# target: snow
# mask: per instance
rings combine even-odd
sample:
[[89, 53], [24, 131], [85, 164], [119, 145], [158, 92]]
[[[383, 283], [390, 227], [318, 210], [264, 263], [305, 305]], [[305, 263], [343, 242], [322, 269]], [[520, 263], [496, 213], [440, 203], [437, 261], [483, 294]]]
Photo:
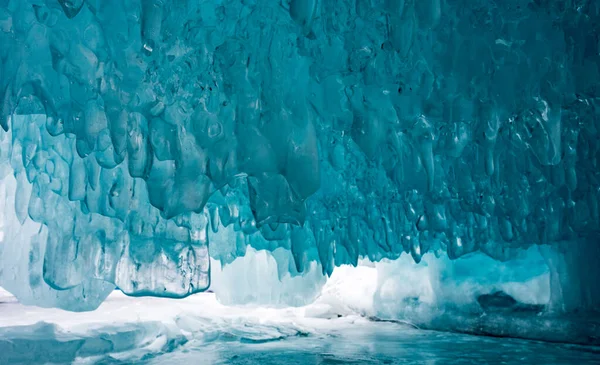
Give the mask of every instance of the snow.
[[[273, 308], [240, 306], [230, 307], [220, 304], [213, 293], [205, 293], [178, 300], [147, 297], [128, 297], [115, 290], [96, 311], [75, 313], [53, 308], [44, 308], [22, 305], [9, 293], [3, 290], [0, 294], [2, 313], [0, 317], [0, 338], [18, 338], [40, 343], [44, 341], [59, 346], [71, 341], [82, 341], [87, 344], [86, 356], [80, 356], [81, 347], [71, 349], [73, 360], [83, 362], [107, 355], [106, 348], [89, 345], [96, 337], [107, 339], [115, 353], [108, 352], [112, 357], [122, 359], [139, 359], [148, 354], [161, 353], [194, 339], [203, 342], [221, 341], [228, 338], [246, 342], [265, 342], [304, 334], [319, 335], [341, 330], [357, 323], [368, 324], [368, 320], [357, 315], [339, 317], [325, 314], [321, 305], [321, 318], [310, 315], [316, 307], [290, 307], [279, 309]], [[337, 317], [333, 322], [326, 318]]]
[[0, 364], [133, 364], [319, 364], [347, 363], [364, 364], [442, 364], [487, 363], [519, 364], [526, 363], [563, 364], [569, 363], [594, 364], [600, 360], [598, 348], [534, 342], [505, 338], [482, 337], [422, 330], [398, 323], [371, 321], [359, 315], [350, 313], [338, 317], [333, 307], [319, 299], [315, 305], [295, 308], [273, 308], [220, 305], [212, 293], [199, 294], [184, 299], [144, 298], [128, 297], [117, 291], [113, 292], [96, 311], [76, 313], [55, 309], [21, 305], [8, 292], [0, 291]]

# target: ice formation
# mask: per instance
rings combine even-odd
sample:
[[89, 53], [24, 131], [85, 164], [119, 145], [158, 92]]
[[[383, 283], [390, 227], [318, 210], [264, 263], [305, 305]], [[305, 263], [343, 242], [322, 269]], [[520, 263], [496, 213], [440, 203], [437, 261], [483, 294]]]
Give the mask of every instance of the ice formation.
[[280, 252], [279, 274], [286, 266], [293, 277], [317, 266], [330, 275], [336, 266], [409, 254], [417, 263], [428, 252], [454, 259], [478, 250], [499, 261], [511, 260], [521, 250], [538, 244], [551, 270], [552, 295], [564, 309], [592, 308], [600, 303], [599, 270], [600, 188], [599, 161], [600, 4], [593, 0], [321, 0], [258, 1], [254, 0], [0, 0], [0, 83], [1, 165], [5, 178], [3, 239], [0, 245], [0, 283], [26, 302], [77, 310], [94, 309], [115, 286], [129, 295], [183, 297], [210, 287], [210, 256], [227, 265], [248, 248]]

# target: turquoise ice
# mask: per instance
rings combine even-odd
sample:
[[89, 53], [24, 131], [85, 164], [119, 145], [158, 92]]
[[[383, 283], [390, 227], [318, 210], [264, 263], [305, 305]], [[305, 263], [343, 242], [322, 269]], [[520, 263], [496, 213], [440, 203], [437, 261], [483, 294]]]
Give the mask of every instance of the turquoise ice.
[[427, 252], [456, 259], [477, 251], [500, 261], [511, 261], [524, 249], [538, 246], [552, 281], [552, 300], [565, 310], [594, 308], [600, 304], [599, 236], [600, 226], [600, 107], [597, 88], [600, 83], [600, 4], [584, 0], [354, 0], [228, 0], [0, 0], [0, 161], [6, 200], [0, 259], [0, 283], [26, 303], [91, 311], [116, 287], [131, 296], [186, 297], [210, 286], [210, 256], [226, 264], [245, 254], [247, 246], [260, 250], [292, 252], [277, 262], [296, 277], [316, 263], [326, 276], [337, 266], [409, 255], [418, 263]]

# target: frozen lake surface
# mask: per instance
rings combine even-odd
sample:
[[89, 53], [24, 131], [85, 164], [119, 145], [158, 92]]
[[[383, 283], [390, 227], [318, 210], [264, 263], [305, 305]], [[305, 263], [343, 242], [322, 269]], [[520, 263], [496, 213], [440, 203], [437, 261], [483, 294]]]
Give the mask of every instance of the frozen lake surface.
[[328, 306], [316, 305], [300, 308], [273, 309], [221, 306], [211, 294], [201, 294], [181, 300], [171, 300], [151, 298], [130, 298], [115, 292], [97, 311], [84, 313], [74, 313], [53, 309], [23, 306], [7, 293], [0, 295], [0, 364], [36, 364], [51, 363], [102, 364], [397, 364], [600, 364], [600, 348], [538, 342], [504, 338], [482, 337], [417, 329], [409, 325], [387, 322], [375, 322], [356, 315], [345, 315], [339, 318]]
[[246, 343], [239, 341], [230, 342], [219, 340], [207, 345], [190, 343], [175, 352], [158, 356], [147, 363], [152, 364], [190, 364], [195, 363], [218, 364], [586, 364], [600, 364], [600, 354], [598, 350], [574, 346], [550, 344], [520, 340], [473, 336], [421, 330], [407, 329], [394, 324], [386, 323], [379, 325], [360, 323], [353, 328], [336, 331], [326, 336], [291, 337], [280, 341], [264, 343]]

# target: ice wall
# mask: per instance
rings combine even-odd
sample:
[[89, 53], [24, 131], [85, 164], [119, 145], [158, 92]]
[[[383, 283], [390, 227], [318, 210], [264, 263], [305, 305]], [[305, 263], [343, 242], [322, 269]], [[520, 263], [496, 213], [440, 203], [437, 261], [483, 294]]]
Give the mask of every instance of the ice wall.
[[296, 270], [291, 252], [280, 247], [271, 253], [265, 250], [257, 251], [250, 247], [243, 257], [238, 257], [233, 263], [223, 265], [214, 259], [211, 266], [211, 281], [210, 290], [214, 292], [220, 303], [227, 305], [242, 305], [275, 307], [304, 306], [312, 303], [320, 295], [327, 278], [322, 275], [321, 268], [315, 261], [300, 276]]
[[[14, 211], [21, 225], [31, 220], [43, 228], [31, 237], [44, 249], [12, 260], [12, 255], [28, 245], [7, 232], [0, 247], [3, 265], [0, 281], [6, 288], [18, 281], [10, 273], [35, 258], [42, 286], [78, 294], [55, 305], [73, 309], [79, 295], [88, 297], [85, 308], [94, 308], [102, 299], [100, 288], [116, 286], [128, 294], [182, 297], [209, 287], [211, 256], [227, 264], [245, 253], [248, 245], [258, 249], [291, 251], [295, 276], [318, 264], [326, 275], [342, 264], [356, 264], [360, 256], [375, 261], [408, 253], [418, 263], [427, 251], [454, 259], [477, 250], [504, 262], [531, 245], [553, 245], [547, 257], [559, 289], [572, 280], [579, 280], [581, 288], [568, 295], [574, 306], [597, 307], [599, 292], [587, 277], [600, 277], [596, 233], [600, 227], [598, 159], [600, 155], [598, 106], [600, 5], [594, 0], [510, 0], [494, 2], [479, 0], [285, 0], [279, 1], [57, 0], [0, 0], [0, 123], [3, 127], [1, 163], [16, 179]], [[581, 261], [592, 273], [576, 269]], [[6, 232], [22, 229], [11, 223]]]
[[[386, 320], [403, 320], [409, 323], [431, 325], [432, 320], [447, 312], [482, 315], [491, 308], [486, 303], [480, 304], [481, 298], [492, 293], [501, 292], [510, 297], [521, 306], [521, 312], [529, 311], [536, 315], [541, 311], [534, 311], [550, 303], [550, 292], [549, 269], [535, 246], [529, 249], [521, 251], [517, 257], [510, 261], [505, 262], [497, 261], [482, 253], [476, 253], [453, 260], [443, 257], [438, 258], [428, 252], [420, 263], [416, 263], [408, 256], [402, 256], [395, 261], [385, 260], [374, 263], [362, 259], [357, 267], [344, 265], [336, 269], [323, 288], [320, 296], [316, 303], [326, 305], [329, 312], [338, 313], [360, 313], [368, 317], [374, 317]], [[516, 308], [512, 308], [508, 305], [500, 310], [514, 315]]]

